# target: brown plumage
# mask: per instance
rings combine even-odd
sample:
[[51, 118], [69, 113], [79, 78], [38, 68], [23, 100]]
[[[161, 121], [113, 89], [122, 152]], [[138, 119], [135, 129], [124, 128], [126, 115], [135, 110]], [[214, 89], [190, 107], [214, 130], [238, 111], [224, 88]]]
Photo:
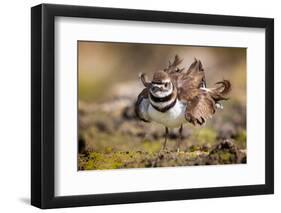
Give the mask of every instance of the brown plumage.
[[179, 68], [180, 63], [181, 65], [182, 60], [176, 54], [174, 61], [169, 63], [168, 67], [162, 71], [158, 71], [154, 74], [152, 82], [148, 82], [145, 75], [143, 73], [140, 77], [145, 87], [138, 97], [135, 110], [137, 115], [140, 119], [145, 121], [149, 121], [149, 119], [143, 117], [139, 110], [138, 106], [143, 99], [149, 99], [149, 90], [151, 86], [151, 83], [163, 81], [165, 79], [170, 78], [174, 86], [177, 91], [177, 96], [178, 100], [186, 104], [186, 108], [185, 115], [186, 120], [194, 125], [201, 125], [205, 123], [208, 118], [212, 117], [219, 105], [219, 101], [223, 100], [227, 100], [227, 96], [231, 89], [231, 83], [227, 80], [223, 80], [216, 83], [216, 87], [207, 89], [206, 86], [206, 81], [203, 66], [200, 60], [195, 59], [186, 72], [184, 72], [184, 68]]
[[169, 74], [166, 72], [164, 72], [160, 70], [158, 71], [156, 71], [153, 76], [152, 82], [155, 83], [160, 83], [164, 80], [168, 80], [169, 78]]

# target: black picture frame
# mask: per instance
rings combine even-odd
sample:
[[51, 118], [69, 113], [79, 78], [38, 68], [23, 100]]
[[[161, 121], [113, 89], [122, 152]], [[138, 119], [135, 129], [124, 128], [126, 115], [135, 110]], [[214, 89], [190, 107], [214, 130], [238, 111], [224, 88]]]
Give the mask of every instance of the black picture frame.
[[[96, 7], [74, 6], [46, 4], [42, 4], [31, 8], [31, 204], [43, 209], [50, 208], [114, 204], [147, 202], [221, 197], [254, 195], [274, 193], [274, 19], [266, 18], [231, 16], [185, 13], [157, 11], [119, 9]], [[54, 194], [55, 184], [54, 157], [55, 113], [54, 56], [54, 21], [57, 16], [69, 17], [92, 18], [154, 22], [209, 25], [247, 27], [252, 28], [264, 28], [266, 33], [265, 63], [265, 68], [266, 76], [265, 80], [266, 90], [266, 110], [265, 163], [265, 184], [257, 185], [235, 186], [216, 187], [212, 188], [184, 189], [156, 191], [103, 194], [63, 196], [57, 197]]]

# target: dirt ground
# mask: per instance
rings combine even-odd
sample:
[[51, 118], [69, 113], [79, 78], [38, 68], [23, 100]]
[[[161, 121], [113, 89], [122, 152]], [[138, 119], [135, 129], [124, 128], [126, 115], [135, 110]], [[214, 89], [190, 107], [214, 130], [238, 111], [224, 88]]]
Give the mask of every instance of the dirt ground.
[[178, 130], [175, 129], [170, 131], [168, 140], [166, 150], [161, 150], [162, 144], [164, 140], [164, 127], [153, 123], [145, 123], [136, 119], [133, 108], [134, 100], [127, 97], [118, 97], [107, 102], [97, 104], [93, 103], [79, 102], [79, 137], [78, 170], [109, 169], [156, 167], [187, 166], [204, 165], [229, 164], [246, 163], [246, 125], [245, 121], [246, 113], [244, 109], [235, 103], [225, 104], [227, 111], [219, 111], [215, 117], [206, 125], [202, 127], [195, 127], [189, 124], [185, 124], [183, 132], [183, 138], [180, 144], [180, 151], [176, 152], [176, 143], [178, 139]]

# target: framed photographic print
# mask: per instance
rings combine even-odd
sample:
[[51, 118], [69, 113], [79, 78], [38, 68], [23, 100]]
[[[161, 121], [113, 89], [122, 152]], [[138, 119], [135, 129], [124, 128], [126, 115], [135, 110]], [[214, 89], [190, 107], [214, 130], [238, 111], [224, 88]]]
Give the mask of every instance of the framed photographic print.
[[41, 208], [51, 208], [144, 202], [266, 194], [274, 193], [274, 20], [269, 18], [261, 18], [122, 9], [42, 4], [31, 8], [31, 77], [32, 112], [31, 169], [31, 204]]

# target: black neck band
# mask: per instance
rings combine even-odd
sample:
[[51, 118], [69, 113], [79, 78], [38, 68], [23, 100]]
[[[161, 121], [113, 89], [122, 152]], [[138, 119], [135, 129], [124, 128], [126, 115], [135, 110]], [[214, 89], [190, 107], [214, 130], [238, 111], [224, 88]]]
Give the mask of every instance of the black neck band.
[[160, 102], [166, 102], [171, 100], [174, 94], [174, 93], [173, 91], [170, 95], [163, 97], [157, 97], [155, 96], [151, 93], [149, 94], [152, 101], [157, 102], [157, 103]]
[[177, 102], [177, 98], [175, 98], [175, 99], [172, 103], [168, 105], [163, 108], [158, 108], [160, 107], [153, 105], [151, 102], [152, 107], [158, 111], [163, 113], [167, 111], [173, 107], [176, 103]]

